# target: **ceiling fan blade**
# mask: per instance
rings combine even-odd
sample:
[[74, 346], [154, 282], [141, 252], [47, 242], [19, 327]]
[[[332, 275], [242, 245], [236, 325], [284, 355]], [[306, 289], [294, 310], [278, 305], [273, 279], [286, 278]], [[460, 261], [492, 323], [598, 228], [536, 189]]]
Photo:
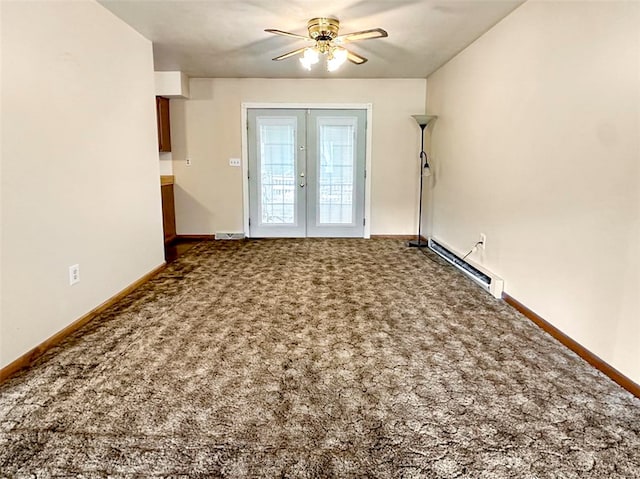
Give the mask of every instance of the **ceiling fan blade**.
[[277, 57], [273, 58], [274, 61], [279, 61], [296, 55], [302, 53], [306, 50], [307, 46], [302, 48], [298, 49], [284, 54]]
[[306, 40], [310, 40], [310, 38], [309, 37], [296, 34], [276, 29], [265, 29], [265, 32], [294, 38]]
[[359, 65], [364, 63], [368, 61], [368, 59], [357, 54], [349, 50], [345, 50], [347, 51], [347, 59], [353, 63]]
[[374, 29], [366, 30], [347, 34], [336, 37], [334, 41], [337, 43], [344, 43], [362, 40], [388, 37], [388, 33], [384, 30], [380, 28], [376, 28]]

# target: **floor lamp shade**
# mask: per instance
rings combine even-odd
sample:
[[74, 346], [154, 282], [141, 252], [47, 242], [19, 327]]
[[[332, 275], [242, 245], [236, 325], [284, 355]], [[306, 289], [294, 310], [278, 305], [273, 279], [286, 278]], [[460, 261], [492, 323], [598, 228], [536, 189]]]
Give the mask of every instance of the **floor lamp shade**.
[[427, 126], [438, 117], [434, 115], [412, 115], [412, 116], [418, 124], [421, 127], [425, 127]]
[[427, 154], [424, 150], [424, 132], [426, 127], [431, 123], [437, 119], [437, 116], [431, 115], [412, 115], [412, 116], [421, 128], [421, 149], [419, 155], [420, 167], [419, 171], [420, 175], [419, 206], [419, 215], [418, 230], [416, 239], [408, 242], [408, 246], [415, 247], [423, 247], [428, 245], [427, 241], [422, 239], [421, 225], [422, 221], [423, 186], [423, 177], [424, 169], [429, 167]]

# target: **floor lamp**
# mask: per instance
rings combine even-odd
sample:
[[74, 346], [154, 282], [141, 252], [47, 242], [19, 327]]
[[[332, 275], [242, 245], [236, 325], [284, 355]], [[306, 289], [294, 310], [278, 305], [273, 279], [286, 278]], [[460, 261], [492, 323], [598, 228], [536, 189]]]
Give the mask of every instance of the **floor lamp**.
[[413, 247], [424, 247], [428, 245], [427, 241], [422, 239], [421, 231], [422, 215], [423, 189], [423, 183], [424, 169], [430, 168], [427, 155], [424, 149], [424, 132], [426, 127], [437, 118], [437, 116], [429, 115], [412, 115], [420, 127], [421, 129], [421, 150], [419, 154], [420, 168], [420, 182], [419, 205], [419, 217], [418, 232], [416, 240], [412, 240], [408, 242], [408, 246]]

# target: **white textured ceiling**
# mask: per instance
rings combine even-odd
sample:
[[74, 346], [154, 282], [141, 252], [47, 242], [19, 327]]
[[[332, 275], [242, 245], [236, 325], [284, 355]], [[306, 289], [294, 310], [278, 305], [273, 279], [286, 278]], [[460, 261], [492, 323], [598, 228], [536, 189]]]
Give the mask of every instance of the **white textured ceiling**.
[[[203, 1], [181, 0], [99, 0], [101, 4], [153, 42], [155, 71], [183, 71], [192, 77], [272, 78], [425, 78], [503, 18], [525, 0], [324, 0], [213, 0]], [[347, 62], [337, 72], [327, 73], [322, 64], [315, 65], [311, 73], [302, 69], [296, 57], [275, 63], [271, 58], [306, 45], [304, 41], [265, 33], [264, 28], [273, 28], [306, 35], [306, 21], [316, 16], [334, 16], [341, 21], [340, 34], [378, 27], [386, 29], [390, 37], [353, 43], [348, 47], [368, 58], [369, 62], [358, 66]]]

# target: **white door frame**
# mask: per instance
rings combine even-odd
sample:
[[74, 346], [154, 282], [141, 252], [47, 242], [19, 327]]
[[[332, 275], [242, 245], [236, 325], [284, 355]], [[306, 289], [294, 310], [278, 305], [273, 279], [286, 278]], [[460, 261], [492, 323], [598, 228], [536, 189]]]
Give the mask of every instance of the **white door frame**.
[[372, 113], [372, 103], [333, 103], [329, 104], [307, 103], [260, 103], [242, 102], [241, 107], [241, 142], [242, 165], [243, 189], [243, 224], [245, 236], [251, 238], [251, 231], [249, 225], [249, 191], [248, 162], [247, 109], [333, 109], [366, 110], [367, 120], [366, 128], [365, 177], [365, 193], [364, 216], [365, 220], [364, 231], [364, 238], [370, 238], [371, 183]]

